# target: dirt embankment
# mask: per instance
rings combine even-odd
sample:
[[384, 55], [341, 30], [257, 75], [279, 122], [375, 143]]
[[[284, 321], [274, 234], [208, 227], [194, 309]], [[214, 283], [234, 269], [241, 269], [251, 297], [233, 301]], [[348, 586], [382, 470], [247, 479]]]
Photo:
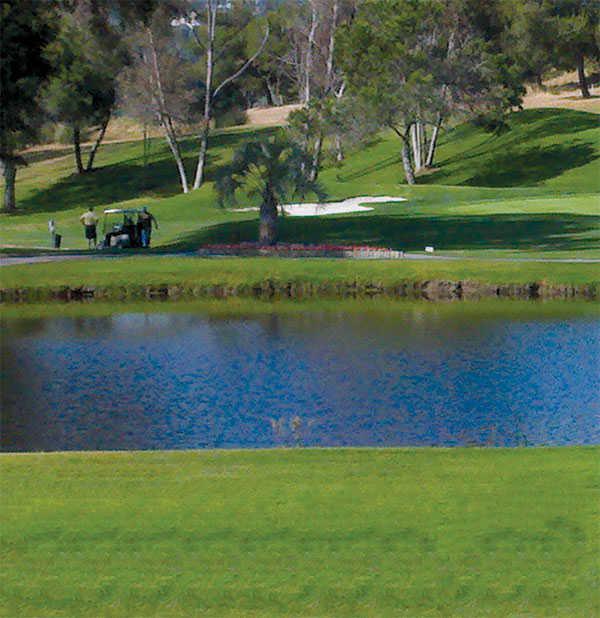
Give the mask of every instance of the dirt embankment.
[[[290, 113], [300, 108], [299, 103], [274, 107], [253, 108], [246, 111], [247, 121], [242, 127], [278, 126], [286, 123]], [[123, 117], [112, 118], [109, 124], [103, 142], [104, 144], [140, 141], [144, 134], [144, 126], [134, 119]], [[25, 151], [32, 161], [36, 160], [36, 153], [55, 151], [65, 156], [72, 153], [72, 144], [58, 143], [46, 143], [32, 146]], [[150, 138], [163, 138], [163, 133], [159, 127], [153, 125], [146, 127], [146, 135]], [[198, 125], [187, 125], [180, 128], [180, 133], [184, 136], [198, 131]], [[87, 151], [93, 144], [96, 137], [95, 132], [90, 132], [89, 139], [82, 144], [83, 148]]]
[[594, 74], [589, 76], [591, 98], [583, 98], [577, 82], [577, 72], [572, 72], [555, 77], [544, 82], [543, 88], [531, 86], [527, 87], [527, 93], [523, 100], [524, 109], [543, 108], [557, 108], [570, 109], [600, 114], [600, 75]]
[[246, 111], [247, 119], [247, 125], [252, 126], [281, 125], [286, 123], [290, 113], [299, 109], [303, 106], [299, 104], [292, 104], [276, 107], [266, 107], [250, 109]]
[[419, 299], [431, 301], [454, 301], [496, 298], [502, 299], [509, 298], [530, 300], [547, 299], [569, 299], [598, 300], [600, 296], [599, 285], [595, 283], [576, 285], [535, 282], [524, 284], [494, 284], [468, 280], [458, 281], [441, 280], [407, 281], [391, 285], [385, 285], [376, 281], [351, 281], [314, 283], [310, 282], [286, 281], [268, 279], [256, 283], [233, 286], [223, 285], [183, 285], [174, 284], [121, 287], [97, 286], [66, 286], [51, 288], [0, 289], [0, 302], [9, 303], [51, 301], [136, 300], [170, 300], [201, 298], [221, 298], [238, 297], [268, 299], [344, 298], [394, 298]]

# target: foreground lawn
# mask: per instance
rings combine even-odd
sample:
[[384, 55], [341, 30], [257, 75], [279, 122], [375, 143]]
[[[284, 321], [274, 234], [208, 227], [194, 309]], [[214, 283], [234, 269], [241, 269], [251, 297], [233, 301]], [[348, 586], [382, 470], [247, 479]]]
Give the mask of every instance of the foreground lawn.
[[598, 448], [564, 448], [556, 449], [472, 449], [304, 450], [1, 455], [2, 597], [1, 616], [137, 616], [546, 616], [585, 617], [598, 614]]

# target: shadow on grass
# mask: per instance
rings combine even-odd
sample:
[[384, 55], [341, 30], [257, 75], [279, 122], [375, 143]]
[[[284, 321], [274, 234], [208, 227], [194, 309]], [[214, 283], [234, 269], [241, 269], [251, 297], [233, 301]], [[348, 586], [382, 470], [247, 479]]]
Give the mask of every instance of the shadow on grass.
[[[551, 136], [570, 135], [599, 128], [598, 117], [590, 113], [568, 110], [562, 110], [557, 115], [556, 110], [528, 110], [510, 115], [508, 122], [509, 130], [499, 135], [489, 134], [488, 139], [478, 143], [467, 150], [460, 150], [439, 164], [452, 164], [477, 157], [488, 152], [488, 159], [497, 150], [505, 153], [508, 148], [521, 147], [525, 144]], [[453, 142], [459, 142], [472, 137], [481, 130], [471, 124], [466, 124], [455, 128], [442, 135], [441, 144], [446, 144], [451, 148]], [[566, 146], [560, 142], [557, 146]], [[465, 157], [469, 153], [475, 156]], [[588, 144], [594, 143], [592, 138]]]
[[[420, 217], [384, 215], [361, 215], [349, 217], [321, 218], [295, 218], [287, 217], [280, 219], [280, 238], [281, 242], [324, 243], [354, 245], [367, 244], [411, 251], [422, 250], [428, 244], [443, 250], [511, 249], [531, 250], [550, 248], [554, 250], [573, 251], [598, 248], [600, 244], [598, 238], [581, 238], [580, 235], [598, 232], [600, 225], [600, 216], [564, 214], [504, 214], [498, 215], [431, 217]], [[207, 243], [233, 243], [256, 240], [258, 235], [258, 220], [221, 224], [192, 233], [169, 246], [169, 250], [191, 250]]]
[[341, 182], [348, 182], [368, 175], [375, 172], [380, 171], [394, 165], [398, 165], [401, 161], [400, 154], [388, 157], [370, 165], [363, 167], [360, 169], [346, 174], [338, 173], [335, 177]]
[[586, 112], [571, 110], [564, 110], [558, 115], [554, 109], [533, 109], [511, 115], [509, 121], [512, 128], [524, 139], [532, 139], [569, 134], [573, 134], [599, 128], [598, 115]]
[[[79, 207], [99, 206], [146, 196], [158, 196], [165, 197], [175, 195], [181, 192], [181, 188], [175, 162], [166, 150], [155, 152], [145, 167], [141, 142], [139, 146], [140, 155], [123, 160], [115, 164], [98, 167], [95, 171], [81, 175], [73, 174], [63, 178], [48, 188], [42, 189], [20, 202], [18, 210], [12, 216], [26, 215], [36, 211], [53, 212]], [[224, 149], [233, 149], [249, 139], [268, 135], [273, 129], [263, 129], [220, 133], [212, 136], [207, 161], [206, 181], [213, 180], [217, 167], [223, 163]], [[193, 138], [186, 138], [181, 144], [184, 164], [188, 173], [188, 181], [192, 182], [197, 158], [197, 141]]]
[[[62, 146], [64, 147], [47, 148], [43, 148], [25, 153], [24, 157], [28, 164], [31, 164], [43, 161], [49, 161], [69, 155], [73, 156], [73, 146]], [[86, 154], [90, 149], [84, 146], [81, 153]]]
[[485, 156], [475, 164], [475, 160], [482, 154], [474, 154], [470, 156], [457, 156], [440, 163], [441, 170], [423, 178], [422, 183], [427, 184], [444, 182], [444, 179], [458, 174], [467, 178], [460, 184], [471, 186], [496, 187], [515, 187], [532, 186], [561, 175], [568, 171], [585, 165], [599, 158], [596, 149], [590, 143], [577, 143], [572, 141], [567, 144], [546, 146], [516, 151], [504, 148], [496, 154]]
[[[439, 158], [436, 165], [440, 170], [419, 179], [419, 184], [449, 183], [454, 185], [457, 179], [463, 184], [471, 186], [504, 187], [531, 186], [558, 176], [569, 170], [582, 166], [598, 158], [597, 137], [579, 139], [574, 136], [579, 133], [599, 128], [597, 115], [563, 109], [558, 115], [555, 110], [527, 110], [509, 116], [509, 130], [499, 135], [488, 133], [472, 124], [465, 124], [443, 132], [440, 143], [440, 155], [446, 158]], [[398, 154], [380, 159], [358, 168], [353, 166], [351, 158], [346, 172], [343, 166], [336, 177], [339, 182], [353, 181], [393, 166], [398, 166], [398, 177], [402, 177], [401, 161], [399, 156], [400, 144], [398, 139]], [[538, 141], [548, 137], [556, 138], [555, 143], [541, 146]]]

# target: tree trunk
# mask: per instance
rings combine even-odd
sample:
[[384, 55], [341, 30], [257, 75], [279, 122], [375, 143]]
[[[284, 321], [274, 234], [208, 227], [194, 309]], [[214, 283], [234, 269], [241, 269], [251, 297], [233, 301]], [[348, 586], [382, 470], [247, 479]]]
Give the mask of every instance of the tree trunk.
[[260, 207], [259, 242], [262, 245], [274, 245], [277, 241], [277, 224], [278, 212], [276, 199], [268, 185], [263, 194], [263, 200]]
[[176, 164], [180, 178], [180, 182], [182, 187], [182, 191], [187, 194], [189, 191], [186, 174], [183, 162], [177, 144], [173, 142], [171, 138], [167, 135], [167, 141], [170, 147], [176, 162]]
[[578, 58], [578, 67], [577, 65], [579, 83], [581, 91], [583, 98], [590, 98], [591, 94], [588, 86], [587, 79], [585, 73], [585, 62], [583, 54], [580, 54]]
[[154, 82], [153, 87], [155, 91], [153, 95], [157, 104], [157, 117], [164, 130], [166, 140], [175, 160], [178, 171], [183, 192], [188, 193], [188, 187], [187, 178], [175, 132], [170, 116], [168, 112], [162, 84], [162, 80], [156, 47], [151, 29], [147, 27], [147, 32], [152, 58], [152, 77]]
[[97, 152], [104, 137], [110, 118], [110, 111], [101, 125], [100, 131], [94, 144], [89, 154], [87, 166], [85, 171], [92, 171], [93, 167], [94, 160]]
[[77, 126], [73, 126], [73, 136], [74, 152], [76, 165], [76, 169], [78, 174], [82, 174], [86, 171], [83, 166], [81, 151], [81, 139], [80, 128]]
[[16, 176], [17, 167], [15, 161], [11, 158], [2, 159], [3, 171], [5, 186], [3, 209], [6, 212], [14, 212], [16, 208], [15, 192]]
[[202, 43], [193, 27], [192, 30], [196, 40], [205, 52], [206, 60], [205, 94], [203, 120], [204, 125], [201, 135], [201, 140], [196, 173], [192, 189], [197, 189], [202, 185], [204, 178], [204, 171], [213, 106], [214, 101], [225, 87], [240, 77], [251, 65], [263, 50], [268, 39], [269, 33], [269, 27], [267, 22], [264, 35], [260, 45], [254, 54], [244, 62], [240, 68], [230, 74], [217, 86], [213, 88], [213, 80], [216, 65], [223, 52], [223, 48], [216, 54], [215, 45], [217, 38], [217, 15], [221, 8], [221, 3], [217, 0], [207, 0], [205, 4], [206, 12], [206, 42]]
[[543, 77], [541, 73], [536, 73], [535, 78], [536, 84], [540, 90], [545, 90], [544, 82], [543, 81]]
[[210, 121], [205, 119], [204, 125], [200, 137], [200, 145], [197, 163], [196, 173], [193, 186], [193, 189], [198, 189], [202, 184], [204, 180], [204, 175], [206, 159], [208, 147], [209, 129], [210, 131], [209, 123]]
[[207, 40], [206, 43], [206, 70], [203, 119], [203, 125], [200, 137], [200, 144], [197, 162], [196, 172], [193, 184], [193, 189], [196, 190], [201, 186], [204, 180], [204, 175], [212, 111], [213, 97], [214, 96], [212, 83], [214, 67], [214, 47], [216, 32], [216, 19], [217, 7], [210, 0], [206, 5]]
[[336, 161], [341, 163], [344, 159], [344, 153], [342, 141], [341, 137], [339, 133], [335, 133], [335, 139]]
[[271, 106], [279, 106], [282, 104], [277, 90], [277, 86], [272, 84], [269, 78], [265, 77], [263, 80], [267, 97]]
[[311, 82], [313, 67], [313, 49], [315, 45], [315, 39], [318, 22], [318, 17], [316, 7], [314, 3], [310, 1], [311, 13], [311, 23], [307, 39], [307, 45], [305, 54], [303, 83], [302, 94], [302, 103], [306, 105], [311, 101]]
[[415, 185], [415, 178], [412, 164], [410, 156], [410, 147], [408, 139], [408, 135], [403, 139], [402, 150], [402, 161], [404, 169], [407, 184], [411, 185]]
[[315, 140], [314, 148], [312, 157], [311, 166], [309, 177], [310, 181], [313, 182], [317, 179], [319, 172], [322, 149], [323, 137], [322, 131], [319, 131]]
[[162, 118], [162, 122], [165, 133], [165, 137], [171, 151], [175, 160], [179, 175], [183, 193], [188, 193], [189, 191], [185, 169], [177, 140], [175, 136], [174, 131], [169, 119]]
[[441, 115], [440, 115], [436, 124], [432, 132], [429, 148], [425, 165], [426, 168], [431, 168], [433, 165], [437, 143], [438, 138], [441, 125], [442, 121]]
[[335, 44], [335, 37], [336, 33], [339, 8], [339, 0], [334, 0], [332, 8], [331, 23], [329, 31], [329, 38], [327, 59], [326, 66], [326, 89], [328, 95], [333, 89], [334, 64]]
[[144, 123], [143, 134], [143, 167], [146, 168], [148, 164], [149, 149], [147, 125]]
[[422, 123], [418, 122], [411, 125], [410, 132], [411, 142], [412, 146], [413, 154], [414, 167], [415, 171], [419, 171], [422, 167], [421, 144], [421, 124]]

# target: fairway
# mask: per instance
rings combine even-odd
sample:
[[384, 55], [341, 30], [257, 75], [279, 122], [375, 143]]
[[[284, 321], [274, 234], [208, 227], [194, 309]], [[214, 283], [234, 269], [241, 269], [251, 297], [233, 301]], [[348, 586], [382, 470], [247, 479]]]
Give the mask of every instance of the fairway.
[[[600, 257], [600, 182], [597, 172], [597, 160], [600, 155], [600, 129], [597, 115], [569, 110], [529, 110], [509, 116], [509, 130], [497, 135], [465, 123], [443, 133], [435, 169], [412, 187], [403, 184], [398, 137], [383, 133], [359, 151], [350, 153], [341, 165], [326, 163], [320, 178], [331, 202], [361, 195], [404, 197], [407, 202], [375, 204], [370, 212], [321, 217], [283, 218], [280, 227], [281, 241], [291, 242], [374, 245], [421, 253], [428, 244], [444, 255], [565, 258]], [[162, 226], [153, 239], [156, 248], [173, 251], [194, 249], [205, 243], [256, 240], [258, 225], [256, 212], [235, 212], [218, 208], [213, 181], [220, 168], [231, 159], [233, 150], [245, 141], [270, 134], [274, 129], [242, 128], [217, 132], [212, 138], [206, 186], [185, 196], [179, 193], [175, 171], [165, 143], [153, 138], [150, 156], [145, 165], [141, 141], [105, 144], [98, 154], [99, 170], [81, 177], [72, 173], [72, 156], [67, 149], [32, 152], [30, 166], [19, 170], [18, 185], [19, 210], [13, 215], [0, 215], [0, 247], [48, 248], [47, 219], [54, 218], [66, 249], [83, 249], [86, 245], [78, 218], [85, 208], [129, 207], [150, 206]], [[182, 143], [186, 165], [192, 167], [197, 144], [191, 137]], [[257, 206], [256, 197], [239, 200], [239, 208]]]
[[384, 449], [233, 451], [2, 455], [2, 616], [8, 616], [308, 616], [541, 616], [588, 617], [598, 613], [598, 448], [564, 448], [560, 449]]

